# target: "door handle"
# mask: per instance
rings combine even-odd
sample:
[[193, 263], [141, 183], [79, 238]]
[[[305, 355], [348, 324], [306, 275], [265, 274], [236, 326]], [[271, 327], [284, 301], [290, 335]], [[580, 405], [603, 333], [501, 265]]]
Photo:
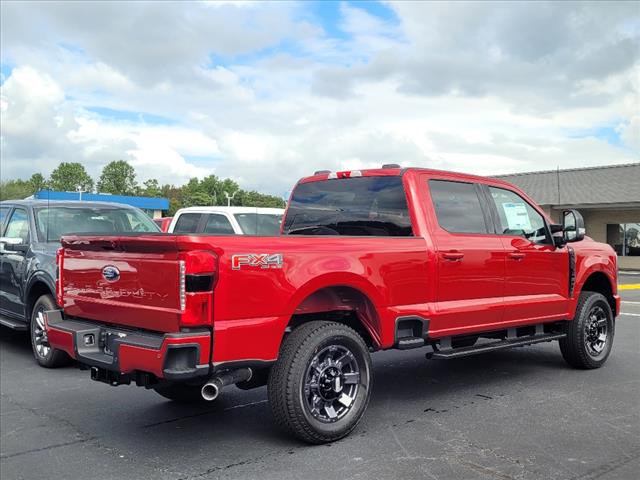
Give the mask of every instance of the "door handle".
[[447, 251], [449, 252], [444, 252], [442, 253], [442, 257], [447, 260], [455, 261], [462, 260], [464, 256], [464, 253], [456, 251]]
[[509, 258], [515, 260], [522, 260], [524, 259], [526, 255], [525, 253], [516, 252], [512, 252], [508, 254], [508, 256]]

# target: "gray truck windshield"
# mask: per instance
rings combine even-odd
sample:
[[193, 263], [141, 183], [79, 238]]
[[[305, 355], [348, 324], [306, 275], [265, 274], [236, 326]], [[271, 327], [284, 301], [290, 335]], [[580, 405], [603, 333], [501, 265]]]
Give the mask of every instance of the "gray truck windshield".
[[61, 236], [68, 234], [106, 234], [144, 232], [159, 232], [157, 225], [145, 214], [137, 210], [128, 209], [91, 207], [50, 207], [36, 209], [36, 224], [39, 238], [45, 242], [58, 242]]
[[361, 236], [412, 236], [413, 234], [402, 178], [398, 176], [359, 177], [312, 182], [299, 184], [294, 191], [288, 208], [283, 230], [283, 234]]

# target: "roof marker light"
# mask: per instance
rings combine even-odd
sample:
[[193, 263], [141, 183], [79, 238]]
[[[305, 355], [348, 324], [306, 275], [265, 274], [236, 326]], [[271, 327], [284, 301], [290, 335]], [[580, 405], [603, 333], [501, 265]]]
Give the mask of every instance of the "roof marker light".
[[328, 176], [328, 179], [341, 179], [357, 177], [362, 177], [362, 172], [359, 170], [355, 170], [351, 171], [343, 171], [330, 173]]

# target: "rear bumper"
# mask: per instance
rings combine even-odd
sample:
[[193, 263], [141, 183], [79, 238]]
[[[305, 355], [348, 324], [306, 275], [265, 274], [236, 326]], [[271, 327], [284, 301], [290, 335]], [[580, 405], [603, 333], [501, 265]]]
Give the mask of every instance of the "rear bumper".
[[46, 327], [49, 345], [54, 348], [65, 351], [80, 364], [125, 375], [137, 372], [150, 373], [159, 378], [174, 381], [179, 381], [208, 376], [210, 372], [211, 346], [211, 332], [206, 329], [192, 329], [188, 332], [170, 333], [163, 334], [130, 330], [90, 321], [80, 320], [64, 320], [59, 310], [46, 312]]

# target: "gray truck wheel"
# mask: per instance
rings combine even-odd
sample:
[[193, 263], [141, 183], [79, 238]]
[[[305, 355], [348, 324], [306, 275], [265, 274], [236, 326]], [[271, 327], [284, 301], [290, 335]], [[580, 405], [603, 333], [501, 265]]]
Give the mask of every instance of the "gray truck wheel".
[[42, 295], [36, 302], [33, 307], [30, 320], [30, 335], [33, 354], [38, 364], [46, 368], [56, 368], [70, 363], [70, 357], [63, 351], [51, 348], [48, 343], [46, 337], [46, 333], [44, 329], [44, 319], [43, 315], [45, 311], [58, 309], [52, 295]]
[[606, 361], [611, 351], [614, 334], [614, 320], [611, 308], [607, 300], [601, 293], [587, 292], [581, 292], [574, 319], [566, 323], [565, 329], [567, 336], [559, 341], [561, 352], [566, 362], [573, 367], [583, 369], [593, 369], [601, 367]]
[[278, 360], [271, 370], [268, 385], [268, 399], [277, 424], [287, 432], [308, 443], [319, 444], [335, 441], [346, 436], [356, 427], [368, 405], [371, 391], [371, 359], [363, 339], [352, 329], [342, 324], [322, 321], [313, 321], [300, 326], [287, 336], [283, 342]]

